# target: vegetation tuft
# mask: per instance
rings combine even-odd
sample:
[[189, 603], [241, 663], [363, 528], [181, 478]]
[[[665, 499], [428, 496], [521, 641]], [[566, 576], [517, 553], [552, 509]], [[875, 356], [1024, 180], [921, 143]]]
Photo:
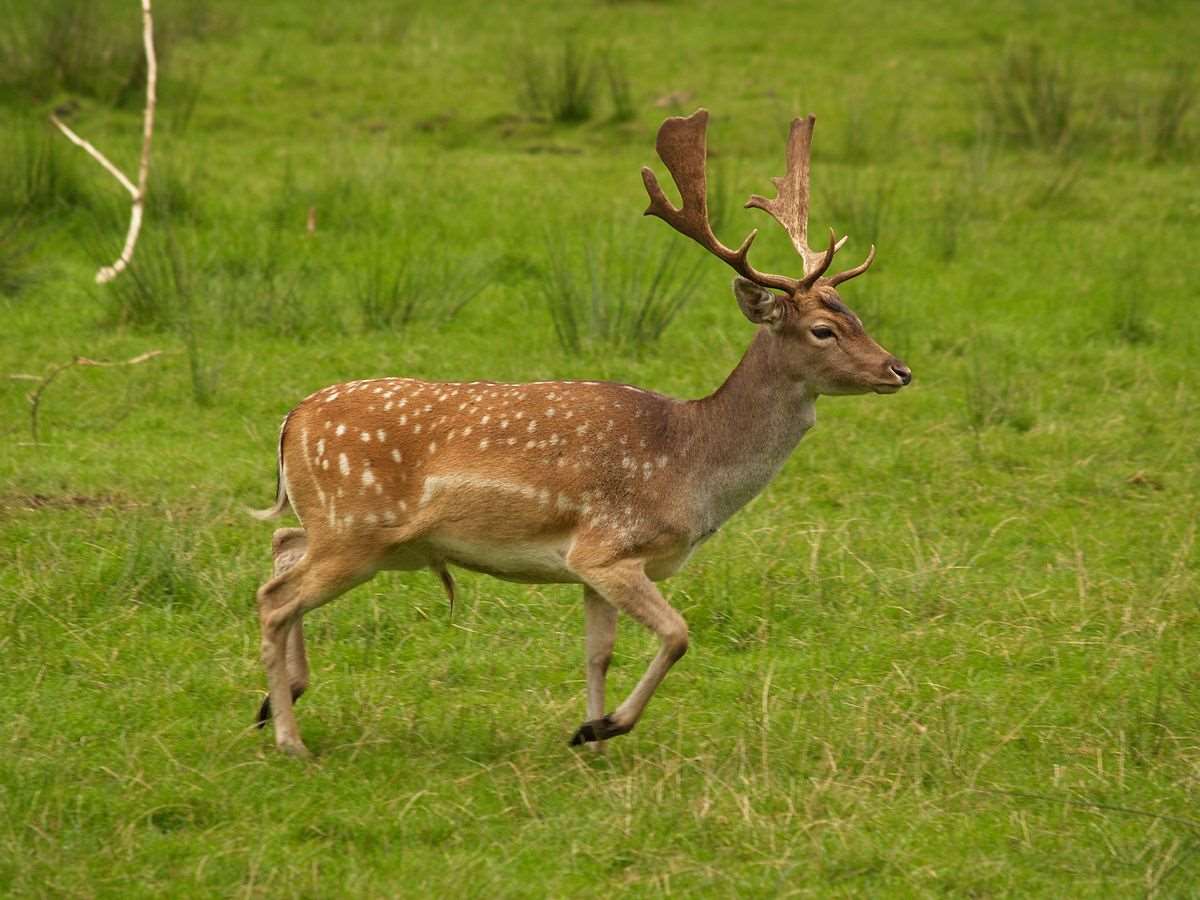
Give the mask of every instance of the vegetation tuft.
[[701, 258], [671, 234], [648, 239], [643, 228], [629, 228], [612, 221], [605, 227], [594, 227], [573, 239], [547, 236], [546, 262], [541, 274], [540, 290], [561, 348], [572, 354], [588, 347], [641, 352], [658, 340], [695, 292], [699, 279]]
[[556, 55], [548, 56], [528, 48], [521, 54], [520, 71], [521, 102], [529, 114], [563, 124], [575, 124], [589, 120], [594, 114], [597, 88], [597, 64], [591, 51], [573, 39], [565, 39]]
[[1076, 137], [1080, 126], [1080, 83], [1066, 61], [1036, 42], [1010, 44], [995, 71], [985, 79], [983, 94], [984, 106], [997, 133], [1019, 145], [1041, 150], [1062, 150]]
[[[48, 0], [34, 4], [13, 0], [1, 0], [0, 11], [6, 25], [0, 32], [0, 91], [14, 98], [46, 102], [63, 93], [118, 107], [140, 107], [144, 93], [145, 66], [139, 5], [113, 0]], [[160, 66], [170, 68], [179, 42], [206, 38], [215, 24], [207, 6], [199, 0], [184, 0], [180, 3], [162, 4], [154, 8], [156, 53]]]
[[1192, 141], [1185, 125], [1196, 106], [1197, 96], [1196, 65], [1177, 63], [1169, 67], [1162, 84], [1143, 102], [1143, 135], [1152, 161], [1162, 161], [1170, 157], [1182, 154], [1190, 148]]
[[0, 216], [43, 216], [52, 212], [61, 215], [90, 205], [89, 194], [85, 188], [76, 153], [47, 123], [35, 123], [26, 116], [18, 116], [8, 123], [5, 139], [0, 145]]
[[557, 53], [539, 51], [529, 47], [521, 49], [518, 70], [518, 89], [520, 106], [532, 117], [560, 124], [578, 124], [591, 120], [597, 115], [601, 85], [607, 88], [610, 120], [618, 123], [632, 120], [637, 115], [631, 78], [623, 56], [611, 49], [599, 52], [574, 37], [563, 38]]
[[488, 287], [488, 266], [481, 260], [469, 260], [448, 255], [439, 239], [411, 239], [373, 245], [355, 271], [351, 291], [364, 331], [403, 331], [416, 323], [443, 324], [453, 320], [465, 307]]

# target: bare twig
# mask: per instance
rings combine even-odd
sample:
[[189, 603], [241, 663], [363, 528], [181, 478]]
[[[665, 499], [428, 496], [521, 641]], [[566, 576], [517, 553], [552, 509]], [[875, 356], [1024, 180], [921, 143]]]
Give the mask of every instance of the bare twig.
[[143, 40], [147, 65], [147, 85], [143, 127], [143, 140], [136, 185], [93, 145], [78, 135], [55, 114], [50, 115], [51, 122], [63, 132], [66, 137], [90, 155], [104, 168], [130, 193], [132, 200], [130, 223], [122, 253], [112, 265], [102, 267], [96, 274], [97, 283], [108, 283], [127, 267], [132, 258], [142, 223], [148, 178], [149, 160], [156, 102], [157, 65], [153, 37], [153, 28], [150, 0], [141, 0], [143, 27]]
[[75, 366], [106, 367], [126, 366], [139, 364], [163, 354], [163, 350], [151, 350], [126, 360], [112, 362], [95, 360], [82, 356], [76, 356], [70, 361], [53, 366], [43, 377], [24, 373], [14, 373], [7, 376], [13, 380], [35, 381], [39, 382], [27, 396], [30, 406], [30, 424], [33, 443], [39, 443], [38, 417], [42, 395], [53, 382], [65, 371]]

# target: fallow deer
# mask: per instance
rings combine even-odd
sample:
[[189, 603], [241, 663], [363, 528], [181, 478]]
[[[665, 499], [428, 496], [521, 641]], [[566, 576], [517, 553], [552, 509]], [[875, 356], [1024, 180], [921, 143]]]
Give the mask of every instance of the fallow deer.
[[[734, 268], [733, 292], [744, 315], [759, 327], [745, 355], [719, 389], [701, 400], [682, 401], [626, 384], [590, 381], [522, 383], [429, 382], [405, 378], [383, 378], [332, 385], [312, 394], [286, 416], [279, 435], [277, 500], [260, 518], [280, 515], [290, 504], [304, 528], [279, 529], [274, 535], [275, 573], [257, 592], [269, 693], [260, 710], [260, 726], [273, 717], [276, 742], [286, 752], [305, 756], [292, 705], [309, 681], [301, 617], [384, 569], [431, 569], [440, 576], [453, 602], [452, 565], [517, 582], [582, 584], [585, 628], [587, 716], [570, 743], [600, 742], [632, 730], [666, 673], [688, 648], [688, 626], [654, 584], [677, 572], [697, 547], [770, 482], [813, 422], [819, 394], [891, 393], [910, 383], [911, 371], [874, 341], [837, 294], [837, 286], [867, 270], [875, 255], [873, 245], [863, 264], [827, 278], [824, 274], [845, 238], [818, 252], [807, 246], [812, 116], [791, 123], [786, 176], [776, 179], [777, 198], [751, 197], [746, 206], [766, 211], [785, 228], [803, 264], [799, 279], [759, 272], [747, 261], [754, 230], [735, 251], [719, 242], [709, 224], [706, 194], [706, 110], [664, 121], [655, 146], [681, 193], [682, 207], [670, 204], [649, 167], [641, 170], [653, 214]], [[605, 715], [605, 679], [621, 611], [654, 632], [661, 646], [629, 697]]]

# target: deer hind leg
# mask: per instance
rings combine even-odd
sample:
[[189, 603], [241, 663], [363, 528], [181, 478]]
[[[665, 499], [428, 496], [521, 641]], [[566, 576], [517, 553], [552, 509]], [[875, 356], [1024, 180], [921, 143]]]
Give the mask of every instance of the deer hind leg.
[[[587, 720], [595, 720], [604, 717], [606, 676], [611, 659], [616, 636], [618, 609], [607, 601], [592, 588], [584, 585], [585, 642], [587, 697]], [[598, 751], [604, 748], [602, 740], [592, 744]]]
[[307, 756], [308, 752], [300, 738], [293, 708], [293, 686], [290, 673], [307, 669], [300, 623], [302, 616], [369, 578], [374, 571], [348, 554], [314, 552], [311, 546], [297, 562], [274, 577], [260, 588], [257, 594], [262, 635], [262, 657], [268, 680], [268, 708], [272, 716], [277, 746], [291, 755]]
[[[307, 550], [306, 531], [302, 528], [282, 528], [275, 531], [272, 539], [273, 575], [278, 576], [295, 567]], [[287, 638], [287, 649], [286, 653], [288, 677], [293, 703], [303, 694], [309, 683], [309, 672], [303, 635], [302, 620], [298, 618]], [[262, 729], [271, 718], [270, 694], [261, 703], [257, 718], [257, 726]]]
[[[673, 664], [686, 653], [688, 645], [688, 628], [681, 615], [665, 601], [654, 584], [645, 574], [641, 562], [624, 562], [602, 569], [580, 573], [587, 585], [612, 606], [629, 615], [656, 634], [660, 641], [660, 648], [644, 674], [628, 697], [610, 714], [593, 718], [583, 724], [571, 739], [572, 746], [602, 740], [629, 732], [636, 724], [653, 694]], [[593, 714], [589, 701], [589, 715]]]

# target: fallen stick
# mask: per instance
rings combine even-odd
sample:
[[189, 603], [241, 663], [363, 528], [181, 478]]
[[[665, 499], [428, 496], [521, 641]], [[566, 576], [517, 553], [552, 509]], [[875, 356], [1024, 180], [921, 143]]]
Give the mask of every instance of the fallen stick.
[[163, 354], [163, 350], [151, 350], [124, 361], [100, 361], [82, 356], [76, 356], [72, 360], [53, 366], [44, 376], [22, 373], [14, 373], [7, 376], [13, 380], [37, 381], [38, 383], [27, 396], [30, 406], [30, 424], [33, 443], [39, 443], [38, 424], [38, 415], [42, 396], [48, 387], [65, 371], [75, 366], [108, 367], [126, 366], [139, 364]]

